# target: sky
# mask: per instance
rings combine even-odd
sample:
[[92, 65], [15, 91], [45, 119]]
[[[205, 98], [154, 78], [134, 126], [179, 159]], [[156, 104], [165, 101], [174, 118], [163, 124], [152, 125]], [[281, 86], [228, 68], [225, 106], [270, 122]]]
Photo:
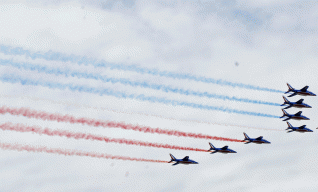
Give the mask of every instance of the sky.
[[[316, 1], [229, 0], [223, 1], [157, 1], [153, 0], [119, 1], [107, 0], [51, 1], [9, 0], [0, 2], [0, 110], [26, 109], [41, 113], [66, 115], [76, 118], [87, 118], [86, 124], [37, 118], [1, 111], [0, 126], [0, 191], [256, 191], [318, 191], [317, 144], [317, 97], [294, 96], [289, 99], [294, 102], [302, 98], [312, 109], [286, 109], [288, 113], [293, 114], [301, 110], [311, 120], [305, 121], [288, 121], [294, 126], [306, 125], [315, 132], [309, 133], [286, 133], [287, 124], [280, 119], [284, 93], [287, 89], [286, 82], [298, 89], [308, 85], [310, 91], [317, 94], [318, 20]], [[26, 131], [3, 130], [9, 125], [16, 128], [33, 127], [37, 130], [47, 128], [54, 131], [88, 134], [104, 137], [164, 144], [208, 150], [210, 141], [216, 147], [230, 146], [237, 154], [212, 154], [200, 151], [159, 148], [60, 136], [50, 136], [43, 131], [39, 134]], [[200, 164], [172, 166], [168, 163], [144, 162], [101, 158], [22, 150], [21, 146], [42, 147], [64, 150], [77, 150], [82, 154], [105, 153], [111, 155], [165, 161], [170, 161], [169, 152], [177, 158], [188, 156]], [[226, 140], [206, 139], [128, 130], [112, 126], [92, 126], [89, 122], [93, 120], [119, 123], [143, 127], [165, 129], [232, 139]], [[272, 144], [260, 145], [237, 142], [244, 139], [243, 131], [251, 137], [263, 136]], [[10, 150], [6, 145], [19, 146], [21, 150]]]

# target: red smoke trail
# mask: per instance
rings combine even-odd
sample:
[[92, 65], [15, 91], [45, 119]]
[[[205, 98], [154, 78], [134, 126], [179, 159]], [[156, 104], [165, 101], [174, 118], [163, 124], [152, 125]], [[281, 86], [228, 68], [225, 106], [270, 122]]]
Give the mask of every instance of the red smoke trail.
[[0, 114], [10, 113], [12, 115], [21, 115], [29, 118], [33, 118], [45, 120], [56, 121], [60, 122], [79, 123], [84, 125], [108, 127], [113, 127], [120, 128], [128, 130], [132, 130], [147, 133], [152, 133], [163, 134], [173, 136], [178, 136], [196, 138], [205, 139], [218, 140], [234, 142], [243, 142], [242, 140], [213, 136], [194, 133], [190, 133], [174, 130], [170, 130], [157, 128], [153, 128], [144, 126], [134, 125], [111, 121], [103, 121], [94, 119], [86, 118], [77, 118], [73, 116], [67, 115], [56, 114], [39, 111], [32, 110], [25, 108], [10, 108], [3, 105], [0, 109]]
[[172, 145], [156, 143], [145, 142], [141, 141], [131, 140], [120, 138], [121, 139], [111, 138], [83, 133], [78, 133], [80, 132], [75, 133], [67, 131], [61, 130], [51, 130], [47, 128], [43, 129], [39, 127], [31, 126], [27, 126], [19, 124], [14, 125], [11, 123], [0, 124], [0, 129], [4, 130], [8, 130], [22, 132], [32, 132], [38, 134], [43, 134], [51, 136], [66, 136], [67, 138], [82, 139], [91, 140], [104, 141], [107, 143], [111, 143], [109, 142], [124, 144], [131, 145], [135, 145], [148, 147], [165, 148], [170, 149], [181, 150], [196, 151], [207, 152], [207, 150], [195, 148], [188, 147], [184, 147]]
[[120, 111], [109, 108], [101, 107], [97, 107], [81, 104], [64, 101], [57, 101], [48, 99], [33, 97], [26, 96], [6, 95], [1, 94], [0, 97], [13, 98], [13, 97], [23, 99], [27, 99], [35, 101], [40, 101], [51, 102], [49, 103], [64, 105], [71, 106], [79, 108], [84, 108], [97, 110], [108, 111], [115, 113], [125, 114], [136, 115], [134, 114], [140, 115], [165, 119], [176, 121], [185, 122], [190, 122], [203, 124], [216, 125], [247, 128], [250, 129], [255, 129], [271, 131], [284, 131], [286, 130], [271, 128], [257, 127], [242, 125], [224, 123], [210, 122], [198, 120], [180, 119], [173, 118], [161, 116], [162, 115], [146, 114], [147, 113], [134, 112]]
[[84, 152], [75, 150], [59, 149], [55, 148], [40, 147], [36, 147], [25, 145], [14, 144], [4, 143], [0, 143], [0, 148], [5, 149], [22, 151], [24, 150], [30, 152], [38, 152], [55, 153], [67, 156], [85, 156], [99, 158], [112, 159], [123, 160], [136, 161], [149, 162], [164, 163], [168, 163], [168, 161], [139, 158], [135, 158], [124, 156], [115, 156], [108, 154], [104, 154], [92, 152]]

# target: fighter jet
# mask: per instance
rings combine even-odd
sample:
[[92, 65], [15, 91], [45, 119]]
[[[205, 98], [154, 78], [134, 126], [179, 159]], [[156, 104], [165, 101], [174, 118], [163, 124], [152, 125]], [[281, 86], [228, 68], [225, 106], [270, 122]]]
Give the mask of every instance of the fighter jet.
[[169, 163], [173, 162], [173, 161], [177, 162], [173, 164], [173, 166], [178, 164], [180, 164], [178, 163], [187, 165], [190, 164], [197, 164], [199, 163], [189, 159], [189, 156], [186, 156], [182, 159], [177, 159], [171, 154], [170, 153], [171, 161]]
[[242, 141], [249, 141], [244, 144], [252, 143], [261, 144], [265, 143], [266, 144], [270, 144], [270, 142], [266, 140], [263, 139], [263, 136], [262, 136], [255, 138], [249, 138], [247, 134], [245, 132], [243, 133], [245, 137], [246, 138]]
[[289, 127], [285, 130], [292, 129], [286, 133], [289, 133], [294, 131], [302, 133], [307, 132], [314, 132], [310, 129], [306, 128], [306, 125], [303, 125], [299, 127], [294, 127], [288, 122], [287, 121], [288, 126]]
[[228, 148], [228, 146], [225, 146], [221, 148], [215, 148], [210, 142], [209, 144], [211, 148], [207, 151], [215, 150], [214, 151], [210, 153], [213, 154], [217, 152], [219, 152], [224, 154], [233, 153], [237, 153], [237, 152]]
[[280, 106], [287, 105], [285, 104], [290, 105], [286, 107], [283, 109], [287, 109], [292, 107], [301, 108], [312, 108], [312, 107], [304, 103], [303, 102], [304, 99], [301, 99], [296, 102], [291, 102], [288, 100], [283, 95], [284, 103]]
[[315, 96], [317, 95], [313, 93], [308, 91], [307, 90], [309, 86], [306, 86], [299, 90], [294, 89], [294, 88], [287, 83], [288, 89], [288, 91], [284, 93], [287, 94], [285, 93], [291, 92], [295, 92], [287, 97], [291, 97], [296, 95], [311, 96]]
[[284, 114], [284, 115], [279, 118], [283, 118], [285, 116], [289, 117], [285, 119], [282, 121], [286, 121], [291, 119], [298, 120], [310, 120], [310, 119], [306, 117], [301, 115], [302, 111], [300, 111], [293, 115], [288, 114], [283, 108], [282, 110]]

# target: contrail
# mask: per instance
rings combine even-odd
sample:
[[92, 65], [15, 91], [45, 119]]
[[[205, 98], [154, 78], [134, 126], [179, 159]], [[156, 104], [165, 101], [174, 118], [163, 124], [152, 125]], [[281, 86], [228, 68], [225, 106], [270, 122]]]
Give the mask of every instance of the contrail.
[[77, 118], [73, 116], [67, 115], [56, 114], [39, 111], [32, 110], [25, 108], [10, 108], [3, 105], [0, 109], [0, 114], [4, 114], [8, 113], [12, 115], [21, 115], [25, 117], [53, 121], [87, 125], [97, 127], [102, 127], [109, 128], [107, 127], [121, 128], [121, 129], [137, 131], [147, 133], [154, 133], [167, 135], [171, 136], [186, 137], [202, 139], [206, 139], [226, 141], [235, 142], [242, 142], [242, 140], [213, 136], [194, 133], [182, 132], [183, 131], [172, 130], [157, 128], [153, 128], [145, 126], [134, 125], [130, 124], [126, 124], [122, 122], [106, 121], [99, 120], [88, 118]]
[[239, 127], [251, 129], [265, 130], [270, 131], [285, 131], [281, 129], [273, 129], [261, 127], [257, 127], [244, 125], [233, 124], [204, 121], [199, 120], [179, 119], [170, 117], [166, 117], [161, 115], [149, 114], [137, 112], [133, 112], [121, 111], [109, 108], [103, 107], [96, 107], [88, 105], [75, 103], [74, 102], [60, 101], [56, 101], [54, 100], [35, 97], [24, 96], [10, 95], [6, 95], [0, 94], [0, 97], [11, 98], [17, 98], [38, 101], [50, 102], [52, 104], [56, 104], [70, 106], [85, 109], [92, 109], [100, 111], [108, 111], [114, 113], [124, 114], [135, 115], [140, 115], [144, 116], [153, 117], [169, 120], [183, 122], [189, 122], [202, 124], [217, 125], [235, 127]]
[[38, 81], [25, 78], [22, 78], [18, 76], [10, 75], [4, 75], [0, 76], [0, 80], [4, 82], [15, 83], [20, 83], [23, 85], [28, 85], [48, 87], [48, 88], [55, 89], [55, 88], [63, 90], [68, 89], [75, 92], [75, 91], [84, 92], [101, 95], [106, 95], [113, 96], [118, 98], [133, 99], [144, 101], [147, 101], [155, 103], [161, 103], [169, 105], [176, 105], [194, 108], [209, 110], [220, 111], [228, 113], [235, 113], [245, 115], [257, 116], [264, 117], [275, 118], [279, 118], [279, 116], [261, 113], [252, 112], [239, 110], [221, 107], [205, 105], [187, 102], [165, 99], [167, 98], [153, 97], [154, 96], [149, 97], [142, 94], [138, 95], [115, 91], [110, 89], [104, 88], [97, 88], [86, 86], [68, 84], [64, 84], [47, 81], [38, 80]]
[[185, 147], [173, 145], [156, 143], [146, 142], [142, 141], [132, 140], [121, 138], [112, 138], [101, 136], [96, 135], [77, 132], [71, 132], [63, 130], [54, 130], [47, 128], [43, 129], [39, 127], [35, 126], [27, 126], [20, 124], [5, 123], [0, 125], [0, 129], [21, 132], [30, 132], [42, 135], [42, 134], [50, 136], [58, 136], [62, 137], [64, 136], [68, 138], [89, 140], [102, 141], [108, 143], [114, 143], [130, 145], [134, 145], [148, 147], [164, 148], [169, 149], [179, 150], [194, 151], [203, 152], [207, 152], [207, 150], [189, 147]]
[[196, 75], [178, 73], [165, 71], [160, 71], [156, 69], [151, 69], [140, 67], [133, 65], [127, 65], [111, 63], [107, 63], [105, 60], [97, 61], [96, 59], [72, 55], [63, 54], [63, 53], [48, 51], [50, 52], [43, 53], [39, 52], [33, 53], [20, 47], [13, 48], [13, 47], [2, 45], [0, 45], [0, 52], [1, 52], [7, 55], [22, 55], [32, 58], [33, 60], [38, 59], [44, 59], [50, 61], [54, 61], [71, 62], [76, 63], [80, 65], [82, 64], [87, 65], [92, 65], [95, 67], [100, 67], [127, 71], [131, 71], [136, 72], [142, 74], [148, 74], [152, 75], [177, 79], [185, 79], [190, 80], [207, 83], [215, 84], [223, 86], [227, 86], [236, 87], [255, 90], [281, 93], [285, 93], [279, 90], [261, 87], [247, 84], [230, 82], [225, 80], [219, 79], [208, 78], [201, 76], [194, 76]]
[[276, 103], [269, 102], [257, 100], [253, 100], [245, 98], [240, 98], [227, 96], [223, 95], [213, 94], [205, 92], [201, 92], [176, 88], [160, 84], [151, 84], [145, 81], [140, 82], [132, 81], [128, 79], [120, 78], [112, 78], [98, 74], [89, 73], [77, 71], [72, 71], [69, 69], [58, 68], [54, 68], [46, 66], [37, 65], [29, 63], [17, 63], [10, 60], [6, 60], [0, 59], [0, 65], [7, 66], [15, 67], [21, 69], [35, 71], [42, 73], [58, 75], [63, 75], [66, 77], [71, 77], [69, 76], [80, 78], [99, 80], [103, 82], [109, 82], [114, 84], [116, 83], [120, 83], [124, 85], [128, 85], [134, 87], [139, 87], [146, 88], [163, 91], [168, 93], [170, 92], [189, 96], [190, 95], [194, 96], [212, 98], [217, 99], [234, 101], [250, 103], [255, 104], [260, 104], [276, 106], [280, 106], [280, 104]]
[[168, 163], [168, 161], [158, 160], [147, 159], [141, 158], [136, 158], [124, 156], [117, 156], [108, 154], [92, 152], [85, 152], [76, 150], [72, 150], [53, 148], [48, 148], [44, 146], [40, 147], [35, 147], [27, 145], [12, 144], [6, 143], [0, 143], [0, 148], [6, 150], [29, 151], [27, 152], [37, 152], [54, 153], [67, 156], [84, 156], [98, 158], [112, 159], [119, 160], [137, 161], [144, 162], [166, 163]]

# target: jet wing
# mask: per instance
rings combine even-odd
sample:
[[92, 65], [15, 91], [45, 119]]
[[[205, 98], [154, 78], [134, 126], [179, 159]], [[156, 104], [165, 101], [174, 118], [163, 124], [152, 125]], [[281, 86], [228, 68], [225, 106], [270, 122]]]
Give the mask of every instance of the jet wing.
[[185, 156], [182, 160], [184, 161], [188, 161], [189, 160], [189, 156]]
[[286, 97], [292, 97], [298, 94], [296, 92], [292, 94]]
[[292, 107], [292, 105], [288, 105], [290, 106], [284, 108], [284, 109], [288, 109]]
[[302, 111], [300, 111], [296, 113], [295, 116], [301, 116]]
[[306, 86], [304, 87], [299, 91], [306, 92], [309, 86]]
[[228, 146], [225, 146], [220, 149], [224, 150], [228, 149]]
[[307, 125], [303, 125], [298, 128], [300, 129], [304, 129], [306, 126]]
[[301, 99], [296, 102], [298, 104], [302, 104], [302, 103], [304, 99]]
[[263, 136], [259, 136], [261, 137], [256, 138], [256, 140], [262, 140]]

